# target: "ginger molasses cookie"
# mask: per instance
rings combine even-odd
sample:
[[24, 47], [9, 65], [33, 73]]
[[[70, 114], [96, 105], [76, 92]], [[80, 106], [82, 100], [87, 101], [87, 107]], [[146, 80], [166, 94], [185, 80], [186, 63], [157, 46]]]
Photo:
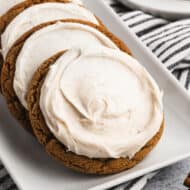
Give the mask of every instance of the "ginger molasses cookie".
[[88, 21], [98, 25], [100, 24], [96, 17], [90, 11], [83, 7], [73, 3], [53, 2], [49, 2], [47, 3], [43, 3], [34, 5], [26, 9], [21, 13], [14, 18], [6, 28], [4, 32], [1, 37], [2, 53], [5, 60], [6, 55], [9, 50], [13, 45], [17, 39], [18, 39], [25, 33], [40, 24], [52, 21], [63, 19], [78, 19]]
[[[6, 28], [16, 16], [23, 12], [26, 9], [36, 4], [38, 4], [46, 2], [54, 2], [67, 3], [71, 1], [67, 0], [4, 0], [1, 2], [0, 11], [0, 36], [2, 35]], [[5, 55], [7, 50], [7, 46], [6, 45], [6, 49], [1, 51], [0, 56], [0, 73], [1, 71], [2, 65], [4, 60], [3, 57], [2, 53], [3, 53], [5, 59]], [[8, 40], [10, 39], [5, 39], [5, 40], [3, 43], [4, 46], [5, 44], [6, 43], [4, 42], [12, 44], [10, 43], [14, 40], [13, 39], [9, 41], [11, 42], [6, 41]], [[27, 26], [23, 24], [21, 28], [25, 28]], [[13, 34], [16, 35], [16, 34], [15, 30], [14, 32], [11, 32], [12, 36]], [[1, 45], [1, 39], [0, 42], [0, 48], [2, 48]], [[35, 14], [36, 18], [37, 17], [40, 16]], [[16, 39], [16, 38], [14, 39], [15, 41]], [[30, 25], [29, 22], [28, 24]], [[30, 22], [32, 22], [31, 20]], [[17, 36], [13, 36], [15, 37]]]
[[[6, 27], [1, 37], [1, 48], [2, 48], [1, 52], [5, 60], [7, 53], [12, 46], [16, 41], [18, 39], [25, 33], [37, 25], [51, 21], [55, 21], [56, 20], [73, 18], [76, 19], [85, 20], [93, 23], [98, 25], [102, 25], [101, 21], [92, 13], [83, 6], [81, 6], [77, 3], [72, 1], [69, 4], [68, 1], [44, 1], [43, 3], [35, 4], [31, 6], [27, 7], [20, 13], [11, 20], [11, 21]], [[3, 58], [1, 58], [0, 62], [2, 63], [3, 62]]]
[[111, 49], [100, 46], [96, 48], [78, 49], [69, 50], [63, 53], [58, 53], [40, 66], [34, 75], [30, 85], [28, 96], [28, 101], [29, 115], [34, 133], [39, 141], [45, 148], [48, 153], [68, 167], [85, 173], [98, 174], [110, 174], [119, 172], [134, 166], [144, 158], [154, 147], [160, 139], [164, 125], [162, 98], [162, 94], [154, 80], [149, 74], [135, 59], [119, 50]]
[[90, 22], [83, 21], [79, 20], [64, 20], [66, 21], [52, 22], [46, 23], [36, 27], [21, 37], [14, 45], [9, 51], [5, 62], [3, 65], [1, 76], [1, 81], [2, 91], [8, 105], [10, 112], [22, 123], [25, 128], [31, 129], [30, 124], [28, 117], [27, 105], [26, 96], [29, 84], [32, 77], [36, 70], [41, 64], [44, 61], [56, 53], [71, 48], [76, 47], [85, 48], [83, 47], [95, 48], [98, 46], [103, 46], [108, 47], [114, 49], [120, 49], [125, 52], [130, 53], [129, 49], [125, 46], [126, 45], [111, 33], [104, 28], [106, 27], [96, 25]]
[[28, 8], [36, 4], [47, 2], [61, 2], [66, 3], [71, 1], [67, 0], [14, 0], [6, 0], [6, 2], [4, 2], [1, 8], [2, 9], [1, 12], [3, 15], [0, 15], [0, 34], [2, 34], [6, 28], [9, 23], [19, 14], [27, 8]]

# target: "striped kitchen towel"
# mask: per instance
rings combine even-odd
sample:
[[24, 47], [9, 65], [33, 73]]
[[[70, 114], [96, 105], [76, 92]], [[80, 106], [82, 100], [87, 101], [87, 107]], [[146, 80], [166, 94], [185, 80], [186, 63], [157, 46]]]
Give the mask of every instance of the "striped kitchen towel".
[[17, 190], [17, 188], [15, 184], [11, 178], [2, 164], [0, 162], [0, 190]]
[[123, 21], [125, 25], [130, 27], [131, 29], [150, 49], [162, 62], [164, 66], [170, 70], [170, 71], [180, 82], [188, 91], [190, 94], [190, 19], [185, 19], [173, 22], [160, 18], [155, 17], [138, 10], [133, 11], [123, 5], [116, 0], [105, 0], [115, 11], [120, 17]]

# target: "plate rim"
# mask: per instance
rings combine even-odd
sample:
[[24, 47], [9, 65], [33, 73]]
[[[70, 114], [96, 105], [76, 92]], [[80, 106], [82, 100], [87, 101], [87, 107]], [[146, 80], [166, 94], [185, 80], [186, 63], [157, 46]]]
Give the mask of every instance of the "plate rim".
[[[169, 19], [169, 18], [172, 19], [186, 18], [190, 16], [190, 12], [188, 10], [184, 11], [177, 10], [175, 11], [169, 8], [168, 10], [164, 9], [160, 9], [159, 7], [148, 6], [147, 4], [143, 4], [136, 2], [138, 1], [128, 0], [118, 0], [125, 5], [126, 3], [127, 5], [127, 6], [133, 9], [141, 9], [141, 10], [149, 13], [153, 13], [154, 15], [158, 15], [166, 18]], [[181, 3], [179, 2], [181, 1], [177, 0], [178, 3]], [[161, 1], [164, 2], [164, 0]], [[190, 5], [190, 2], [188, 2], [189, 3]]]

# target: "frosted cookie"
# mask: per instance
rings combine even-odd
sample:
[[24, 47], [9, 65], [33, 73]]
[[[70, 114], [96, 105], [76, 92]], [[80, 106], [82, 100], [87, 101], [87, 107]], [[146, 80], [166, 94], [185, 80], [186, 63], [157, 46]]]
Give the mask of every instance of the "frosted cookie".
[[93, 23], [99, 25], [99, 21], [96, 18], [90, 11], [83, 7], [73, 3], [56, 3], [50, 2], [52, 3], [44, 3], [35, 5], [26, 9], [12, 20], [10, 24], [6, 27], [6, 29], [2, 35], [1, 37], [2, 53], [5, 60], [6, 55], [9, 50], [13, 45], [17, 39], [18, 39], [25, 33], [38, 25], [46, 22], [58, 20], [63, 19], [76, 19], [85, 20]]
[[100, 174], [110, 174], [119, 172], [134, 166], [144, 158], [154, 147], [160, 139], [164, 125], [163, 113], [162, 94], [154, 80], [149, 74], [135, 59], [123, 52], [116, 50], [99, 46], [99, 48], [75, 49], [60, 53], [47, 60], [36, 72], [31, 82], [28, 97], [29, 114], [33, 129], [36, 136], [40, 143], [44, 146], [48, 153], [68, 167], [85, 173]]
[[[13, 19], [23, 11], [28, 8], [36, 4], [47, 2], [58, 2], [67, 3], [71, 1], [67, 0], [0, 0], [1, 1], [0, 4], [0, 37], [3, 32], [4, 32], [6, 28]], [[2, 64], [4, 60], [2, 55], [0, 52], [0, 71], [1, 73]], [[1, 41], [0, 43], [0, 49], [1, 47]], [[23, 28], [25, 27], [23, 26], [22, 26]]]
[[41, 25], [34, 28], [19, 39], [9, 51], [5, 62], [3, 65], [1, 76], [1, 81], [2, 91], [5, 98], [7, 102], [9, 109], [14, 116], [22, 123], [25, 128], [31, 129], [28, 118], [27, 104], [26, 97], [28, 86], [33, 75], [39, 66], [47, 59], [58, 52], [75, 47], [82, 47], [80, 48], [91, 47], [95, 48], [98, 46], [103, 46], [108, 47], [114, 49], [120, 49], [128, 53], [130, 53], [129, 49], [116, 37], [105, 29], [104, 27], [93, 24], [89, 22], [73, 20], [66, 20], [61, 22], [52, 22]]
[[66, 3], [71, 1], [67, 0], [6, 0], [2, 0], [6, 2], [4, 2], [2, 8], [1, 6], [1, 11], [3, 15], [1, 15], [0, 20], [0, 36], [3, 33], [9, 23], [19, 14], [27, 8], [28, 8], [36, 4], [47, 2], [61, 2]]

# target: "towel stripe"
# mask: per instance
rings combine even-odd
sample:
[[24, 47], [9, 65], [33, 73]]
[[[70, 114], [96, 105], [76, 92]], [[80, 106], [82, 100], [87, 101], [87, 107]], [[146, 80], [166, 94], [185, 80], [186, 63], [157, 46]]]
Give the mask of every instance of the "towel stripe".
[[5, 189], [7, 190], [17, 190], [17, 186], [15, 184], [11, 184], [8, 188]]
[[146, 18], [142, 20], [141, 20], [129, 25], [129, 27], [133, 28], [132, 27], [140, 26], [138, 25], [146, 23], [155, 19], [151, 17], [147, 18]]
[[137, 35], [137, 36], [141, 37], [145, 35], [153, 30], [155, 30], [155, 29], [160, 27], [164, 25], [162, 23], [158, 23], [154, 25], [144, 29], [143, 30], [136, 33]]
[[[147, 41], [143, 41], [145, 42], [147, 46], [151, 46], [153, 44], [157, 42], [160, 42], [160, 40], [162, 41], [171, 40], [176, 37], [179, 37], [181, 35], [187, 34], [185, 33], [189, 31], [189, 27], [180, 27], [182, 28], [177, 29], [179, 28], [176, 29], [176, 28], [173, 30], [168, 31], [170, 32], [162, 33], [163, 34], [156, 36], [158, 37], [151, 39], [153, 38], [149, 38]], [[185, 30], [185, 32], [182, 31]]]
[[4, 167], [1, 163], [0, 166], [0, 170], [4, 169]]
[[[157, 55], [158, 57], [162, 55], [162, 53], [161, 52], [165, 52], [167, 49], [168, 48], [177, 44], [175, 43], [179, 43], [178, 44], [184, 40], [189, 38], [190, 34], [189, 31], [190, 33], [190, 27], [188, 30], [183, 33], [176, 35], [175, 35], [171, 38], [167, 40], [163, 40], [155, 46], [152, 50], [155, 54], [156, 53], [159, 55]], [[161, 51], [159, 54], [156, 52], [158, 52], [159, 49]]]
[[17, 186], [16, 185], [13, 181], [8, 173], [2, 164], [0, 162], [0, 189], [3, 190], [18, 190]]
[[4, 183], [4, 182], [10, 178], [11, 177], [7, 174], [5, 175], [4, 176], [0, 178], [0, 184]]

